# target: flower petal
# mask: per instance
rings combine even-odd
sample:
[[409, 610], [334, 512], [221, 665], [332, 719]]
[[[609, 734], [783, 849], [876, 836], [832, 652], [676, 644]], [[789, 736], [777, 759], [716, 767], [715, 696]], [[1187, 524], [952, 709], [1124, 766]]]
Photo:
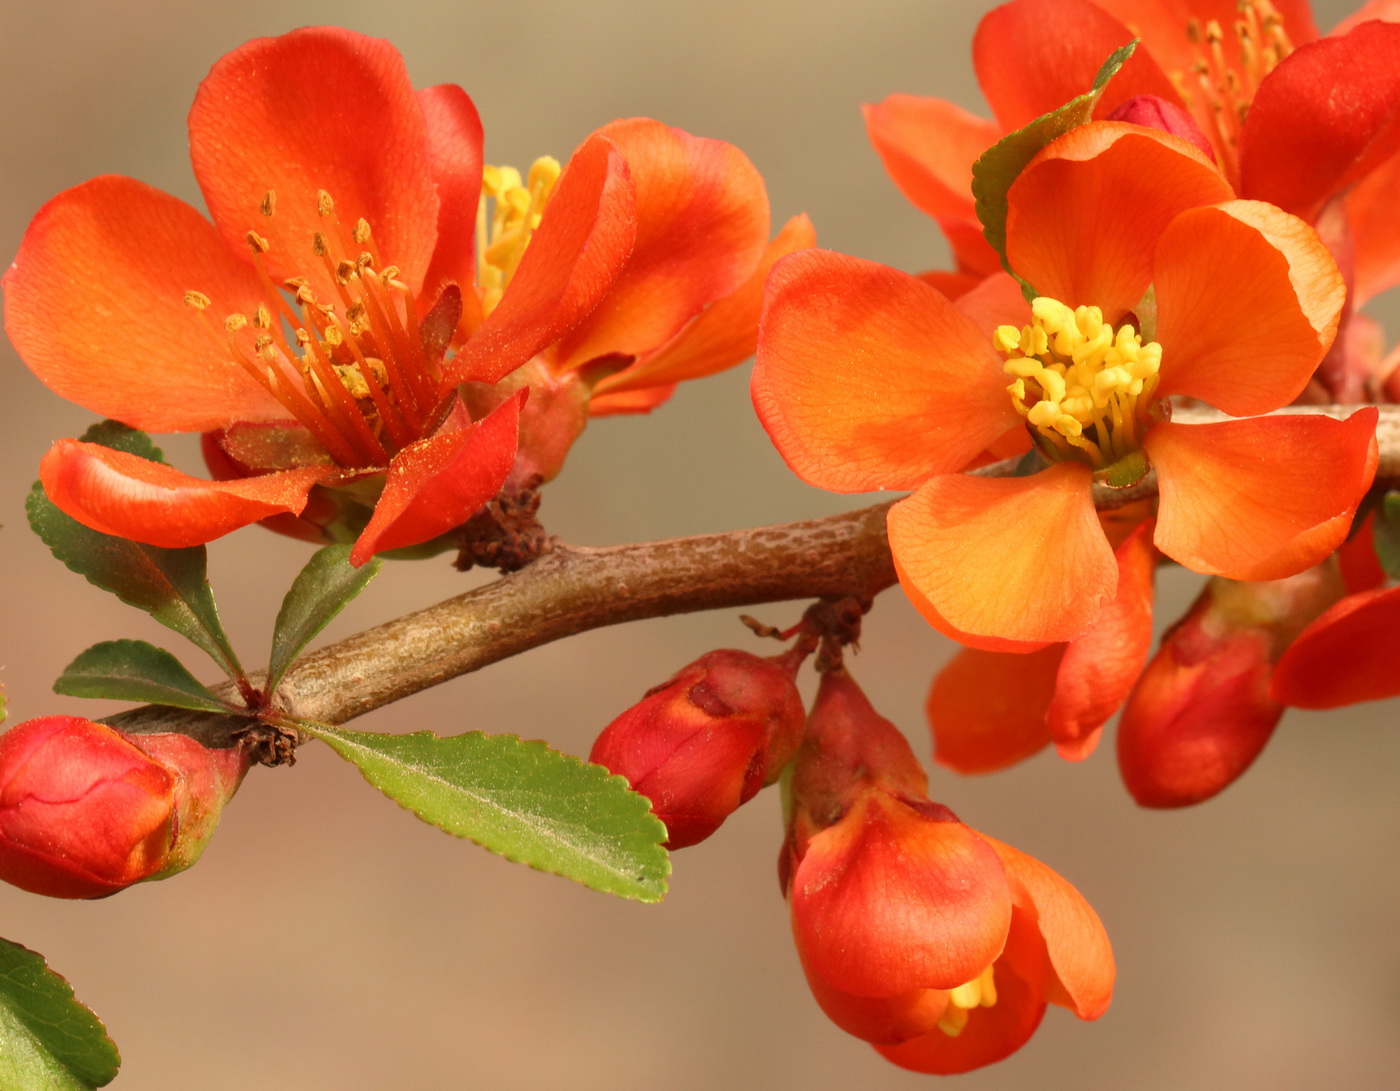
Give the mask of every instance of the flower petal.
[[191, 477], [169, 466], [95, 444], [65, 438], [55, 443], [40, 462], [40, 478], [51, 501], [69, 516], [99, 532], [165, 548], [180, 548], [203, 544], [241, 527], [278, 513], [298, 513], [304, 508], [311, 487], [335, 473], [335, 467], [313, 466], [231, 481], [213, 482]]
[[639, 390], [601, 393], [590, 399], [587, 406], [589, 418], [627, 414], [648, 413], [670, 399], [674, 393], [677, 384], [670, 383], [659, 386], [652, 386]]
[[1314, 219], [1325, 202], [1400, 150], [1400, 26], [1372, 20], [1341, 36], [1324, 38], [1296, 49], [1263, 80], [1250, 106], [1241, 138], [1241, 192], [1246, 196], [1271, 203], [1308, 220]]
[[286, 411], [229, 356], [221, 328], [215, 335], [183, 301], [186, 291], [199, 290], [215, 300], [217, 329], [228, 312], [252, 313], [263, 293], [253, 272], [228, 251], [214, 226], [183, 202], [133, 179], [105, 175], [59, 194], [42, 208], [25, 234], [13, 265], [4, 277], [6, 329], [25, 363], [56, 393], [100, 414], [152, 431], [204, 431], [236, 420], [286, 417]]
[[595, 308], [617, 278], [631, 252], [636, 227], [633, 189], [625, 159], [606, 139], [595, 135], [582, 144], [567, 164], [516, 271], [499, 304], [447, 365], [447, 382], [458, 383], [471, 380], [495, 383], [559, 339]]
[[1271, 206], [1254, 201], [1232, 201], [1212, 207], [1187, 210], [1173, 220], [1158, 240], [1154, 265], [1159, 313], [1156, 339], [1165, 347], [1159, 398], [1181, 393], [1204, 400], [1231, 415], [1266, 413], [1292, 401], [1302, 392], [1335, 335], [1346, 291], [1345, 283], [1326, 246], [1309, 225]]
[[1005, 867], [1017, 906], [1033, 910], [1036, 927], [1045, 944], [1053, 978], [1046, 983], [1045, 998], [1071, 1011], [1081, 1019], [1092, 1020], [1101, 1016], [1110, 1005], [1115, 975], [1115, 964], [1108, 936], [1097, 914], [1076, 888], [1044, 863], [986, 835], [981, 835], [998, 853]]
[[962, 774], [990, 773], [1015, 764], [1040, 751], [1049, 741], [1045, 718], [1065, 646], [1054, 644], [1029, 654], [987, 651], [977, 648], [964, 648], [936, 675], [925, 705], [933, 736], [935, 762]]
[[958, 296], [956, 300], [956, 309], [973, 321], [989, 340], [999, 325], [1021, 326], [1026, 323], [1030, 312], [1020, 286], [1013, 277], [1003, 271], [997, 271]]
[[1191, 569], [1239, 580], [1279, 580], [1318, 563], [1341, 543], [1376, 469], [1375, 408], [1366, 408], [1341, 421], [1315, 415], [1288, 415], [1196, 425], [1163, 423], [1150, 430], [1143, 445], [1157, 473], [1160, 503], [1155, 542], [1161, 551]]
[[659, 347], [708, 304], [738, 289], [757, 266], [769, 238], [769, 205], [762, 177], [739, 149], [723, 141], [697, 137], [645, 117], [612, 122], [597, 132], [615, 145], [626, 159], [636, 193], [636, 238], [630, 260], [597, 308], [563, 339], [558, 349], [558, 365], [569, 368], [609, 354], [637, 355]]
[[[334, 254], [351, 249], [348, 237], [359, 217], [370, 223], [376, 267], [399, 266], [401, 278], [416, 291], [421, 285], [435, 246], [439, 205], [423, 110], [398, 51], [387, 42], [335, 27], [309, 27], [272, 38], [255, 38], [219, 59], [200, 86], [189, 116], [192, 164], [210, 213], [234, 253], [249, 253], [245, 235], [252, 229], [271, 243], [265, 259], [274, 281], [303, 274], [324, 302], [336, 298], [333, 279], [312, 248], [315, 232], [326, 231]], [[335, 202], [334, 218], [318, 215], [318, 191], [328, 192]], [[274, 216], [264, 216], [259, 208], [269, 190], [276, 194]]]
[[895, 94], [876, 104], [866, 104], [862, 107], [867, 133], [886, 170], [905, 198], [937, 221], [953, 246], [959, 268], [985, 275], [1000, 271], [1000, 260], [982, 236], [971, 190], [972, 164], [1005, 134], [1001, 124], [974, 116], [955, 104], [941, 99]]
[[765, 282], [774, 263], [788, 254], [815, 246], [815, 230], [805, 213], [792, 218], [773, 239], [747, 281], [733, 293], [715, 301], [661, 347], [640, 357], [634, 364], [598, 383], [595, 389], [599, 396], [640, 390], [710, 375], [738, 364], [754, 355]]
[[1300, 634], [1280, 658], [1272, 679], [1270, 693], [1274, 700], [1293, 707], [1325, 709], [1400, 695], [1400, 586], [1355, 594], [1337, 603]]
[[1345, 197], [1345, 213], [1350, 226], [1354, 249], [1355, 305], [1359, 306], [1380, 293], [1400, 283], [1400, 155], [1395, 155], [1360, 180]]
[[814, 835], [793, 874], [790, 892], [794, 936], [805, 966], [834, 989], [865, 996], [890, 996], [918, 988], [953, 988], [977, 977], [1001, 952], [1009, 925], [1011, 905], [999, 858], [986, 842], [940, 807], [936, 816], [881, 791], [864, 792], [842, 821]]
[[867, 1042], [885, 1044], [896, 1044], [924, 1034], [935, 1028], [947, 1007], [949, 991], [937, 989], [916, 989], [891, 996], [862, 996], [835, 989], [804, 963], [803, 967], [809, 988], [825, 1015], [841, 1029]]
[[385, 486], [371, 519], [351, 550], [350, 562], [358, 567], [380, 552], [422, 544], [462, 524], [495, 496], [505, 482], [515, 460], [520, 409], [529, 392], [526, 387], [478, 421], [453, 431], [444, 431], [406, 446], [393, 457], [386, 475]]
[[[1016, 130], [1089, 90], [1101, 66], [1114, 51], [1130, 42], [1137, 34], [1089, 0], [1016, 0], [991, 10], [979, 24], [973, 43], [973, 59], [980, 85], [995, 114], [1006, 130]], [[1124, 101], [1138, 95], [1153, 94], [1178, 104], [1181, 98], [1156, 61], [1144, 50], [1139, 48], [1107, 86], [1095, 112], [1100, 118]]]
[[769, 277], [752, 386], [755, 407], [766, 430], [792, 470], [809, 483], [837, 492], [912, 488], [933, 474], [960, 469], [1019, 420], [1008, 397], [1001, 361], [988, 340], [941, 295], [913, 277], [881, 265], [827, 251], [808, 250], [780, 260]]
[[1090, 489], [1091, 470], [1077, 463], [1060, 463], [1026, 478], [995, 478], [960, 475], [937, 476], [889, 511], [889, 536], [899, 578], [918, 607], [914, 591], [930, 603], [939, 619], [971, 636], [1045, 642], [1074, 639], [1094, 623], [1115, 592], [1118, 580], [1116, 562], [1096, 515]]
[[457, 283], [466, 295], [476, 281], [475, 258], [475, 233], [483, 164], [481, 120], [468, 94], [456, 85], [444, 84], [417, 91], [426, 122], [430, 165], [440, 204], [437, 223], [436, 244], [423, 284], [419, 307], [430, 307], [446, 283]]
[[1045, 717], [1045, 726], [1063, 759], [1084, 760], [1096, 748], [1103, 725], [1126, 699], [1146, 661], [1152, 641], [1152, 615], [1156, 553], [1151, 540], [1151, 522], [1143, 522], [1115, 551], [1118, 568], [1117, 592], [1088, 631], [1069, 643], [1060, 666], [1057, 681]]
[[1180, 138], [1120, 122], [1099, 122], [1081, 126], [1052, 142], [1037, 155], [1008, 190], [1007, 252], [1011, 267], [1040, 293], [1072, 306], [1097, 305], [1112, 325], [1138, 304], [1153, 278], [1153, 254], [1158, 237], [1175, 217], [1188, 209], [1229, 200], [1234, 196], [1226, 180], [1198, 149]]

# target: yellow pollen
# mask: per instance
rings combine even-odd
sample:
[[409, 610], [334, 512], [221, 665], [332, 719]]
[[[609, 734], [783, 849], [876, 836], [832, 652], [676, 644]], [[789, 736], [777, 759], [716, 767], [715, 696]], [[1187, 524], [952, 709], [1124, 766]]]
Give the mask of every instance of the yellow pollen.
[[231, 333], [243, 329], [248, 323], [246, 316], [240, 313], [232, 313], [226, 317], [224, 324], [226, 331]]
[[183, 300], [186, 305], [198, 311], [202, 311], [211, 305], [211, 299], [206, 295], [197, 291], [192, 290], [184, 293]]
[[267, 239], [261, 236], [254, 231], [250, 230], [246, 233], [245, 238], [253, 252], [256, 254], [266, 253], [269, 249], [269, 243]]
[[994, 980], [994, 965], [989, 967], [978, 977], [950, 991], [947, 1008], [937, 1024], [938, 1029], [951, 1037], [958, 1037], [966, 1027], [971, 1011], [977, 1008], [992, 1008], [997, 1002], [997, 993]]
[[1053, 460], [1076, 460], [1101, 469], [1140, 449], [1141, 434], [1151, 423], [1152, 395], [1157, 386], [1162, 350], [1157, 342], [1144, 343], [1131, 323], [1115, 328], [1105, 322], [1099, 307], [1083, 306], [1073, 309], [1050, 297], [1037, 297], [1032, 303], [1031, 323], [1020, 329], [1007, 325], [996, 328], [993, 345], [1008, 357], [1003, 370], [1015, 380], [1006, 388], [1042, 451]]
[[324, 190], [318, 190], [317, 201], [317, 207], [318, 215], [322, 217], [329, 216], [334, 210], [334, 202], [328, 192]]
[[371, 229], [367, 220], [362, 218], [358, 219], [353, 232], [353, 237], [355, 242], [360, 245], [366, 244], [369, 240], [371, 236]]
[[[519, 264], [557, 183], [562, 168], [557, 160], [547, 156], [536, 159], [523, 181], [518, 170], [511, 167], [485, 166], [477, 219], [478, 287], [483, 318], [494, 310]], [[488, 214], [488, 199], [493, 203]]]

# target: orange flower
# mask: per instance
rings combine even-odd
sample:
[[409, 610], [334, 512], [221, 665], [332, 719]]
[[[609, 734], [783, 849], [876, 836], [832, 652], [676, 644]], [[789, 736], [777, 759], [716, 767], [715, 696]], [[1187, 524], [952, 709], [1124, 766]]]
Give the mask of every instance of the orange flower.
[[876, 714], [850, 677], [839, 670], [824, 676], [792, 778], [789, 834], [782, 867], [797, 948], [812, 992], [828, 1016], [846, 1031], [874, 1043], [883, 1055], [900, 1065], [924, 1072], [959, 1073], [1002, 1059], [1025, 1043], [1038, 1024], [1049, 1001], [1090, 1020], [1103, 1013], [1111, 997], [1114, 961], [1097, 916], [1073, 887], [1044, 865], [961, 824], [947, 808], [928, 800], [924, 774], [899, 731]]
[[[1154, 543], [1162, 553], [1197, 571], [1248, 580], [1283, 578], [1320, 561], [1340, 543], [1375, 470], [1374, 409], [1360, 411], [1344, 422], [1313, 416], [1256, 417], [1195, 426], [1168, 422], [1171, 396], [1194, 397], [1239, 416], [1268, 413], [1297, 397], [1333, 338], [1344, 294], [1342, 279], [1316, 232], [1294, 217], [1259, 202], [1240, 201], [1203, 154], [1179, 138], [1122, 123], [1099, 122], [1077, 128], [1043, 149], [1008, 191], [1007, 251], [1011, 266], [1040, 293], [1018, 325], [1001, 325], [991, 338], [935, 289], [893, 269], [827, 252], [810, 251], [783, 259], [770, 278], [752, 388], [759, 417], [789, 466], [807, 482], [835, 491], [916, 489], [889, 513], [890, 544], [905, 592], [936, 628], [972, 646], [1004, 651], [1075, 638], [1086, 632], [1117, 592], [1118, 566], [1095, 512], [1090, 486], [1096, 478], [1125, 486], [1155, 469], [1159, 493]], [[1039, 472], [1004, 479], [957, 473], [992, 443], [1017, 429], [1027, 429], [1041, 456]], [[1155, 341], [1138, 331], [1155, 325]]]
[[[715, 302], [745, 291], [765, 253], [769, 216], [761, 179], [738, 150], [643, 119], [615, 123], [585, 140], [565, 167], [543, 157], [526, 174], [482, 164], [480, 121], [466, 93], [447, 85], [415, 92], [397, 52], [388, 43], [335, 28], [311, 28], [248, 43], [219, 60], [202, 84], [190, 115], [191, 160], [214, 223], [183, 203], [131, 179], [103, 176], [57, 196], [37, 215], [5, 280], [7, 329], [28, 366], [55, 391], [98, 412], [151, 431], [203, 431], [215, 483], [77, 441], [60, 441], [45, 459], [40, 474], [58, 506], [97, 529], [168, 547], [195, 544], [280, 512], [284, 528], [307, 537], [358, 534], [354, 559], [430, 541], [464, 521], [501, 487], [513, 467], [522, 391], [472, 416], [454, 389], [462, 382], [493, 384], [544, 353], [560, 368], [581, 368], [605, 356], [612, 371], [665, 345]], [[681, 378], [663, 363], [648, 372], [654, 385]]]

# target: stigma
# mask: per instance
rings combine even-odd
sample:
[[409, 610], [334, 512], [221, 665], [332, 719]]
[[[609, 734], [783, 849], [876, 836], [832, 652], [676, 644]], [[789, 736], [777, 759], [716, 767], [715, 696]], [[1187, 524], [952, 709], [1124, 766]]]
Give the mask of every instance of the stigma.
[[1004, 324], [993, 335], [996, 348], [1007, 356], [1004, 370], [1014, 381], [1006, 388], [1041, 451], [1053, 461], [1075, 460], [1101, 471], [1140, 451], [1142, 436], [1153, 421], [1153, 395], [1158, 385], [1162, 351], [1158, 342], [1145, 342], [1130, 323], [1115, 328], [1104, 321], [1101, 309], [1093, 306], [1070, 307], [1048, 296], [1033, 299], [1031, 322], [1020, 329]]
[[483, 170], [483, 183], [477, 211], [476, 234], [478, 297], [482, 317], [489, 315], [499, 303], [525, 252], [534, 231], [538, 226], [561, 172], [561, 166], [556, 159], [547, 156], [536, 159], [523, 180], [516, 168], [487, 165]]
[[997, 993], [994, 980], [994, 966], [989, 966], [979, 977], [954, 989], [949, 992], [947, 1007], [936, 1025], [939, 1030], [951, 1037], [958, 1037], [966, 1027], [971, 1011], [977, 1008], [991, 1008], [997, 1003]]

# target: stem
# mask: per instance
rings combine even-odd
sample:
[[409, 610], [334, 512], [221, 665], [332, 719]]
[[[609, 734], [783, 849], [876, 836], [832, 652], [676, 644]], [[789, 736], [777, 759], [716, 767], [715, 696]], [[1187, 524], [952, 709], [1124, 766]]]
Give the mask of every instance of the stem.
[[[488, 585], [389, 622], [296, 660], [277, 692], [277, 709], [286, 716], [337, 725], [434, 685], [558, 639], [608, 625], [660, 616], [822, 596], [869, 598], [897, 582], [885, 532], [885, 517], [894, 500], [863, 509], [804, 522], [687, 538], [601, 548], [557, 544], [535, 562]], [[132, 733], [182, 732], [212, 746], [226, 745], [247, 719], [147, 705], [106, 719], [111, 725]], [[1400, 482], [1400, 407], [1383, 407], [1377, 433], [1381, 452], [1377, 481]], [[1151, 474], [1129, 490], [1095, 486], [1095, 502], [1101, 509], [1114, 507], [1156, 493], [1155, 477]], [[1173, 419], [1194, 423], [1225, 419], [1210, 410], [1180, 410]], [[1010, 474], [1018, 458], [974, 471], [991, 477]], [[1307, 411], [1344, 416], [1359, 407], [1309, 407]], [[215, 692], [236, 702], [233, 685], [227, 684]]]

